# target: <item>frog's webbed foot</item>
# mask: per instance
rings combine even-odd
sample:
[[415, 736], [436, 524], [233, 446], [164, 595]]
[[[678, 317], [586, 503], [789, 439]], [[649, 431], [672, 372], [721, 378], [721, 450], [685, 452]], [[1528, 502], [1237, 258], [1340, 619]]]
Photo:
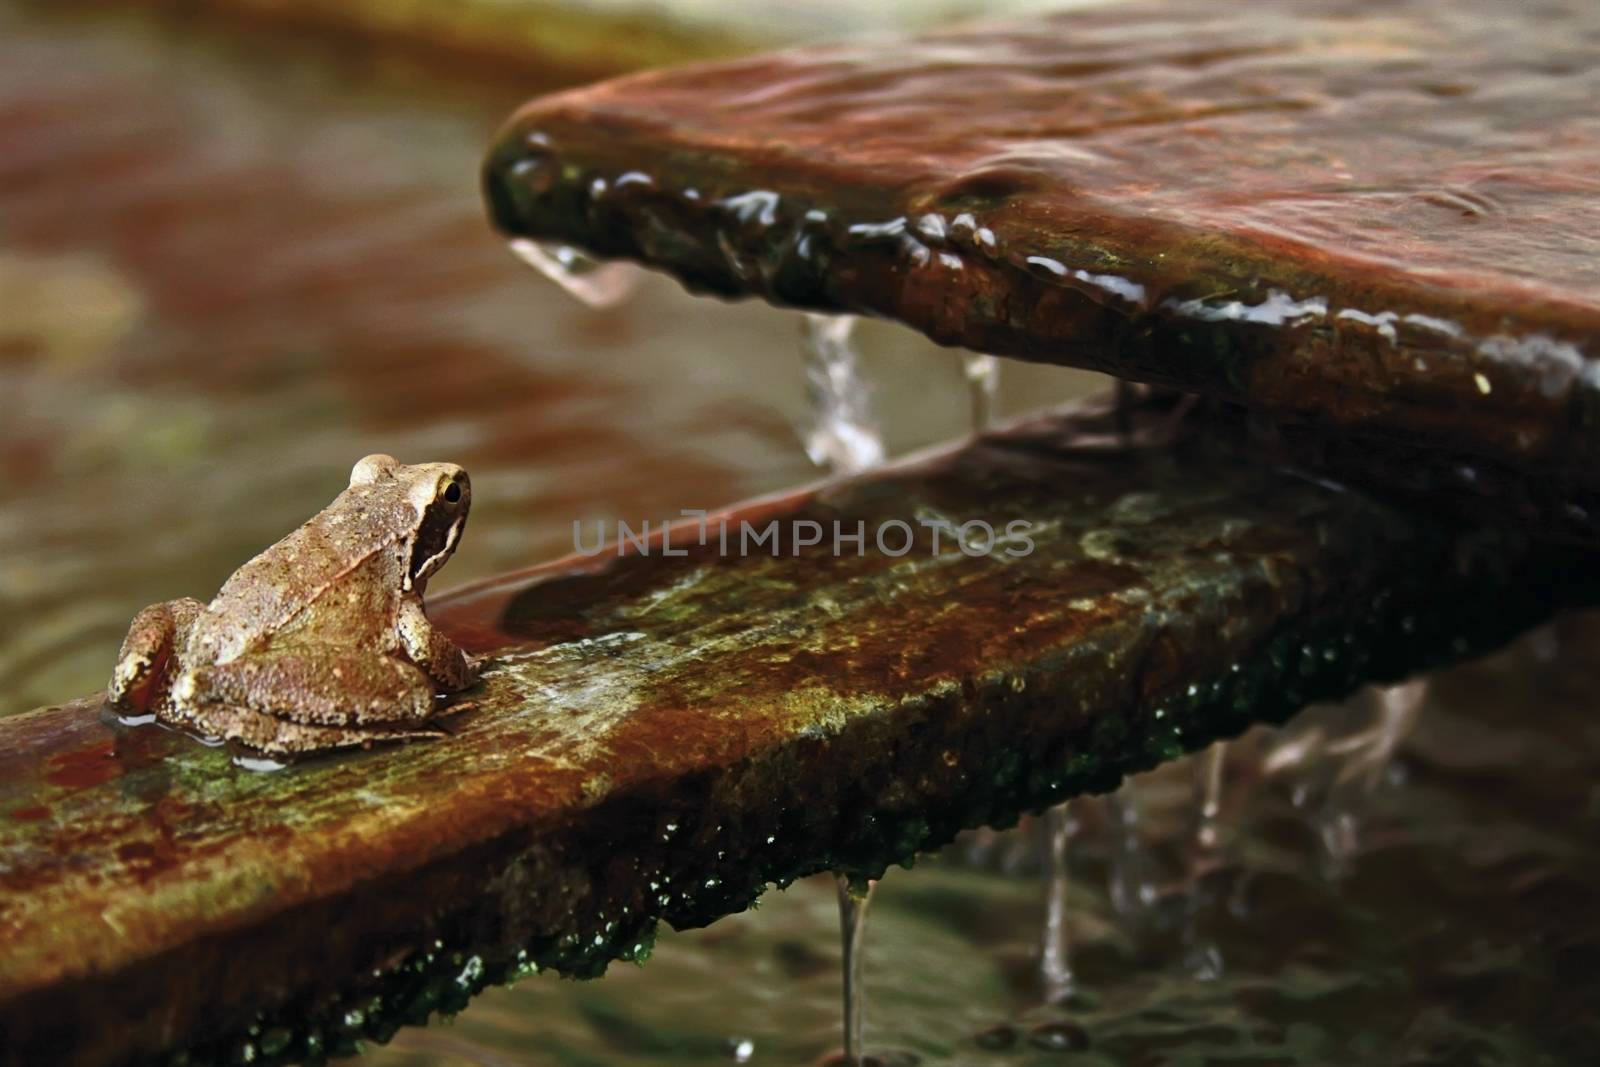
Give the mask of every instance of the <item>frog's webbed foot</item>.
[[254, 752], [273, 757], [290, 757], [340, 749], [367, 747], [376, 744], [447, 736], [447, 731], [431, 725], [324, 726], [292, 721], [244, 707], [213, 705], [196, 716], [196, 725], [207, 734], [242, 746]]
[[433, 684], [420, 669], [395, 656], [333, 648], [292, 648], [248, 655], [228, 663], [198, 668], [187, 673], [174, 687], [174, 702], [196, 710], [197, 718], [227, 722], [228, 714], [209, 711], [210, 707], [241, 709], [287, 723], [326, 728], [375, 728], [404, 731], [420, 725], [437, 712]]
[[205, 608], [204, 604], [192, 598], [182, 598], [147, 606], [135, 616], [123, 643], [107, 691], [108, 703], [115, 713], [125, 716], [137, 716], [162, 711], [172, 681], [169, 668], [173, 654], [195, 619]]

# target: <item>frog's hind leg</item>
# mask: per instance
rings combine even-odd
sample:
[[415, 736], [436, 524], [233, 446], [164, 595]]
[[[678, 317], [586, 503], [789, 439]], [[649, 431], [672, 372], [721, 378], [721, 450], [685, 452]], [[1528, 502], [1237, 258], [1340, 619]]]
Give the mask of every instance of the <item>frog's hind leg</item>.
[[148, 606], [135, 616], [123, 643], [107, 691], [108, 703], [113, 711], [125, 717], [159, 714], [168, 709], [168, 695], [172, 682], [172, 655], [182, 643], [194, 621], [206, 607], [194, 598], [182, 598]]
[[206, 720], [223, 717], [203, 711], [210, 705], [245, 709], [289, 723], [325, 728], [376, 728], [395, 732], [417, 727], [436, 715], [437, 705], [433, 683], [419, 668], [395, 656], [336, 648], [289, 648], [246, 655], [228, 663], [193, 669], [175, 686], [175, 702], [198, 709]]
[[201, 713], [199, 721], [207, 733], [266, 756], [289, 757], [348, 748], [369, 747], [373, 744], [448, 736], [446, 731], [433, 726], [321, 726], [291, 721], [243, 707], [210, 706]]

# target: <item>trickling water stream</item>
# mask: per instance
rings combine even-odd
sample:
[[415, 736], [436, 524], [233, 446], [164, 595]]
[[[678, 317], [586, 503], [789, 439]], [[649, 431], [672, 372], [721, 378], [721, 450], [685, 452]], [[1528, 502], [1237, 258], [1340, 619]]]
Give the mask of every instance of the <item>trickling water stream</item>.
[[859, 372], [860, 358], [853, 339], [856, 321], [854, 317], [807, 314], [801, 318], [801, 345], [808, 407], [806, 423], [800, 428], [804, 447], [813, 463], [837, 474], [865, 469], [882, 461], [885, 453], [880, 430], [871, 407], [871, 390]]
[[843, 1028], [842, 1059], [850, 1067], [864, 1067], [866, 1062], [865, 1025], [866, 992], [864, 974], [864, 950], [867, 915], [878, 883], [870, 880], [862, 890], [847, 876], [841, 873], [835, 875], [838, 902], [841, 949]]
[[1187, 967], [1198, 980], [1215, 980], [1221, 976], [1224, 963], [1221, 951], [1208, 930], [1208, 911], [1212, 903], [1213, 875], [1222, 867], [1220, 819], [1228, 744], [1218, 741], [1191, 758], [1194, 777], [1194, 829], [1185, 887], [1187, 906], [1184, 935]]
[[1055, 1003], [1072, 992], [1073, 980], [1068, 896], [1070, 885], [1069, 855], [1071, 839], [1076, 828], [1069, 802], [1048, 809], [1042, 818], [1045, 897], [1040, 967], [1046, 1002]]
[[972, 429], [976, 434], [992, 427], [996, 419], [1000, 376], [1000, 362], [996, 356], [969, 352], [962, 355], [963, 372], [969, 386]]

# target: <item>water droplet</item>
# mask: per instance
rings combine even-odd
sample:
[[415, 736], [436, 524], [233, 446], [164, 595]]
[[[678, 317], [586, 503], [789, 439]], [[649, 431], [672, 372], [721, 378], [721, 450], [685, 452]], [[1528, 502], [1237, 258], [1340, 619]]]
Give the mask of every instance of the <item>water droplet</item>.
[[643, 273], [641, 268], [632, 263], [599, 260], [569, 246], [518, 238], [508, 242], [514, 254], [587, 306], [599, 309], [617, 306], [632, 293]]
[[1090, 1044], [1088, 1034], [1082, 1027], [1070, 1022], [1062, 1021], [1054, 1021], [1040, 1024], [1031, 1029], [1028, 1035], [1028, 1043], [1038, 1049], [1055, 1052], [1067, 1052], [1082, 1051], [1088, 1048]]
[[843, 1042], [844, 1062], [852, 1067], [865, 1067], [864, 1031], [865, 994], [863, 975], [863, 951], [867, 914], [877, 882], [869, 880], [865, 893], [857, 895], [848, 876], [841, 872], [835, 874], [840, 919], [843, 983]]

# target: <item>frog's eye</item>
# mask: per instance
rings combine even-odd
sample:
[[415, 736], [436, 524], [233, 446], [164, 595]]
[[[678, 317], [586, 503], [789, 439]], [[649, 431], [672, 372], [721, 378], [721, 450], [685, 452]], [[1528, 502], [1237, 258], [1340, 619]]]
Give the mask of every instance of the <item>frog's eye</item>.
[[453, 504], [458, 503], [462, 497], [462, 492], [460, 484], [455, 481], [450, 481], [442, 493], [442, 498], [447, 502]]

